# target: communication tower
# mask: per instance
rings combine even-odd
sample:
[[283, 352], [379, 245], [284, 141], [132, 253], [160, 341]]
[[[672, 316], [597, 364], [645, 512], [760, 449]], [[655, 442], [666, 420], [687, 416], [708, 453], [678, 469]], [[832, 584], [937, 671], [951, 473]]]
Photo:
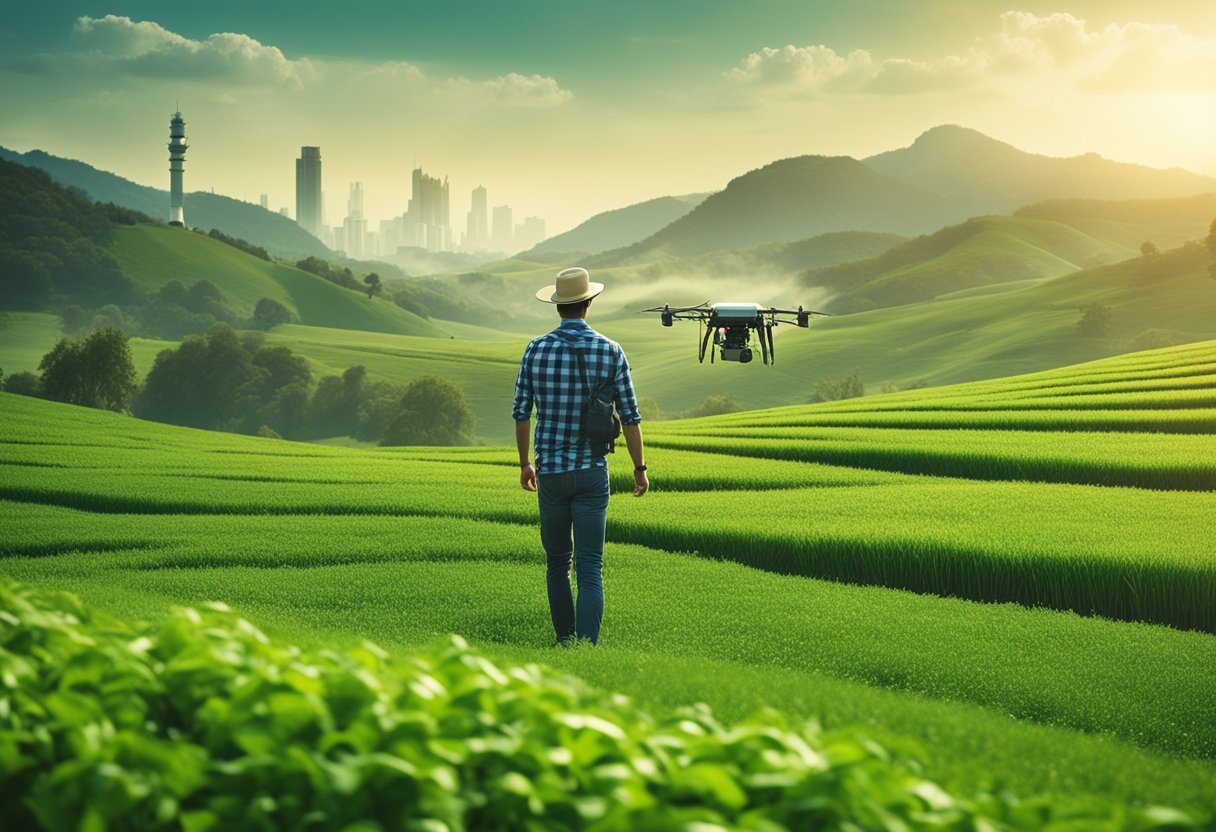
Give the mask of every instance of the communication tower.
[[171, 226], [184, 227], [183, 177], [185, 156], [188, 146], [186, 142], [185, 123], [180, 111], [175, 113], [170, 122], [170, 140], [168, 147], [170, 158], [171, 200], [169, 222]]

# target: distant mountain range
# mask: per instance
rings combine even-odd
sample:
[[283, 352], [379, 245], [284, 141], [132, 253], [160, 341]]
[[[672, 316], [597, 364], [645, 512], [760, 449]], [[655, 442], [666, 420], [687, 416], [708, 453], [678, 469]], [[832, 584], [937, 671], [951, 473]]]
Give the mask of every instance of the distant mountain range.
[[911, 146], [865, 158], [865, 164], [878, 172], [944, 196], [968, 216], [979, 214], [1009, 213], [1022, 206], [1051, 198], [1073, 198], [1111, 200], [1181, 197], [1216, 191], [1216, 179], [1176, 168], [1165, 170], [1111, 161], [1093, 153], [1067, 158], [1050, 157], [1025, 152], [972, 129], [947, 124], [929, 130], [917, 138]]
[[[194, 192], [184, 195], [187, 225], [207, 230], [217, 229], [228, 235], [246, 240], [264, 248], [272, 254], [293, 258], [301, 258], [311, 255], [334, 258], [333, 252], [289, 218], [266, 210], [257, 205], [217, 194]], [[85, 191], [95, 202], [109, 202], [162, 219], [166, 217], [169, 203], [168, 191], [141, 185], [78, 161], [56, 157], [37, 149], [23, 154], [0, 147], [0, 158], [28, 166], [40, 168], [61, 184]]]
[[929, 129], [910, 146], [860, 160], [849, 157], [803, 156], [780, 160], [738, 177], [691, 210], [644, 239], [601, 255], [605, 262], [632, 263], [668, 256], [694, 256], [712, 251], [745, 248], [765, 242], [804, 239], [831, 231], [858, 230], [920, 235], [978, 215], [1006, 214], [1031, 203], [1057, 198], [1111, 200], [1182, 197], [1216, 192], [1216, 179], [1179, 169], [1163, 170], [1106, 160], [1094, 153], [1065, 159], [1031, 154], [967, 128], [949, 125]]
[[556, 235], [542, 242], [521, 256], [553, 252], [580, 253], [593, 254], [630, 245], [658, 231], [691, 211], [705, 200], [707, 193], [679, 196], [665, 196], [598, 214], [567, 232]]

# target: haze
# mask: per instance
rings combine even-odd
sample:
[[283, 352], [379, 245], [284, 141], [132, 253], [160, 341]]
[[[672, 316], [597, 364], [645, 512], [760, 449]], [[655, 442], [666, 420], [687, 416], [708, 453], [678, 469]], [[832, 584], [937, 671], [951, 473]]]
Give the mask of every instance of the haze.
[[342, 218], [350, 182], [364, 182], [367, 216], [374, 222], [403, 212], [413, 165], [451, 181], [453, 225], [461, 226], [473, 187], [486, 186], [491, 205], [511, 204], [516, 217], [543, 216], [552, 236], [598, 212], [662, 195], [716, 190], [732, 177], [778, 158], [804, 154], [866, 155], [906, 145], [927, 128], [946, 122], [967, 125], [1032, 152], [1064, 156], [1094, 151], [1116, 160], [1216, 174], [1216, 4], [1187, 2], [945, 3], [856, 2], [836, 8], [796, 1], [573, 4], [531, 1], [519, 3], [296, 3], [289, 10], [258, 3], [212, 2], [204, 7], [131, 2], [101, 8], [81, 2], [30, 4], [8, 11], [0, 42], [0, 145], [76, 158], [142, 183], [167, 188], [167, 120], [179, 104], [189, 126], [186, 190], [212, 190], [255, 202], [266, 192], [272, 209], [294, 205], [294, 162], [303, 144], [322, 147], [327, 215]]

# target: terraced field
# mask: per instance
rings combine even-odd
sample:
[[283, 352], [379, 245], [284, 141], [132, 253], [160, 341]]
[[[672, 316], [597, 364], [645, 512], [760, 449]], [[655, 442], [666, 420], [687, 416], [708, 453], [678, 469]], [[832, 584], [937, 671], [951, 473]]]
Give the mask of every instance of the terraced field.
[[997, 782], [1023, 793], [1075, 793], [1209, 810], [1216, 806], [1216, 448], [1210, 386], [1216, 379], [1216, 343], [1207, 342], [1010, 379], [851, 401], [646, 426], [655, 491], [639, 501], [628, 497], [628, 457], [617, 453], [605, 575], [607, 611], [599, 649], [553, 651], [533, 497], [518, 489], [512, 451], [506, 448], [355, 450], [195, 431], [0, 394], [0, 572], [40, 586], [77, 592], [90, 604], [128, 619], [156, 616], [175, 604], [222, 600], [276, 635], [310, 646], [346, 646], [367, 637], [402, 655], [454, 631], [495, 656], [554, 665], [661, 712], [702, 700], [730, 720], [766, 705], [833, 726], [856, 724], [890, 744], [915, 749], [932, 778], [963, 789]]

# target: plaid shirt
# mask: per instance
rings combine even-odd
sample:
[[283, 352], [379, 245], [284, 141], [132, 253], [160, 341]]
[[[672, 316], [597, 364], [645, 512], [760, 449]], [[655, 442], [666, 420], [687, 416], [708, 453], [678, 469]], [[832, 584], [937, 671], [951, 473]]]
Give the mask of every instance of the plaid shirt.
[[516, 385], [512, 415], [516, 422], [529, 420], [534, 404], [538, 412], [534, 440], [536, 465], [539, 474], [552, 474], [605, 466], [604, 457], [594, 457], [588, 443], [580, 440], [580, 422], [589, 387], [583, 384], [576, 356], [567, 338], [572, 336], [586, 357], [588, 384], [593, 387], [599, 379], [615, 379], [615, 407], [623, 425], [633, 425], [641, 422], [627, 360], [620, 345], [594, 331], [582, 318], [563, 319], [559, 328], [530, 342], [524, 352]]

